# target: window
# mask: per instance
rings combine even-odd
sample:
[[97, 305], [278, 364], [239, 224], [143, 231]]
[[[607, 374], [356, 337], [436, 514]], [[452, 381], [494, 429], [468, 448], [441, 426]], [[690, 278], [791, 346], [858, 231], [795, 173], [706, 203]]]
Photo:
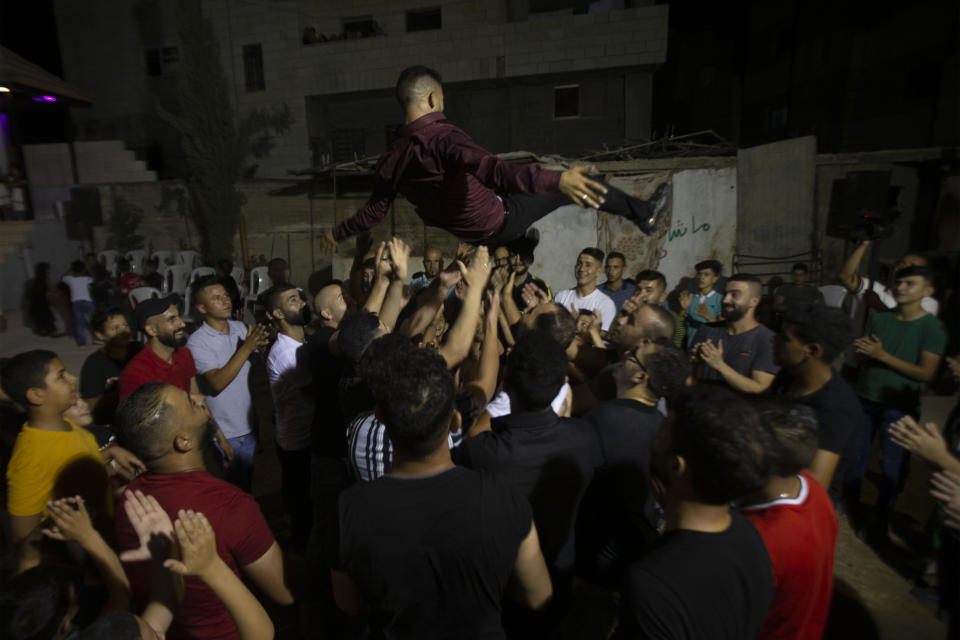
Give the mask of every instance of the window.
[[344, 34], [347, 39], [356, 38], [364, 38], [377, 35], [380, 29], [376, 22], [370, 15], [343, 19], [343, 30]]
[[246, 90], [248, 92], [265, 91], [265, 85], [264, 72], [261, 46], [258, 42], [257, 44], [245, 45], [242, 48]]
[[155, 47], [144, 50], [144, 69], [145, 75], [152, 77], [157, 77], [172, 74], [179, 62], [179, 51], [177, 46], [167, 46], [165, 47]]
[[431, 8], [412, 10], [406, 12], [406, 32], [414, 32], [439, 29], [442, 29], [442, 15], [440, 7], [431, 7]]
[[580, 89], [579, 85], [563, 85], [554, 88], [554, 119], [571, 118], [576, 118], [580, 116]]
[[346, 129], [334, 130], [332, 134], [332, 154], [334, 162], [344, 162], [353, 161], [365, 157], [365, 130], [356, 128], [352, 129]]

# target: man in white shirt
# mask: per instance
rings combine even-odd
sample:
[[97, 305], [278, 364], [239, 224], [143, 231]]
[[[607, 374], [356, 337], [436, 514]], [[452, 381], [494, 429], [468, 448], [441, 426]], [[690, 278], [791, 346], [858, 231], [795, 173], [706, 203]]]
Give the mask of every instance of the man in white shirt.
[[193, 355], [198, 374], [197, 379], [211, 414], [233, 448], [234, 457], [225, 473], [225, 479], [247, 492], [251, 492], [251, 486], [256, 439], [252, 431], [256, 418], [249, 386], [250, 358], [255, 351], [266, 346], [268, 342], [268, 332], [262, 324], [249, 331], [243, 323], [230, 319], [233, 309], [231, 299], [219, 276], [211, 275], [197, 280], [193, 285], [193, 305], [204, 321], [188, 340], [187, 345]]
[[601, 316], [601, 324], [603, 332], [608, 330], [616, 314], [616, 306], [613, 300], [597, 288], [597, 279], [603, 268], [604, 252], [598, 248], [589, 247], [582, 250], [578, 257], [574, 272], [577, 284], [575, 288], [558, 291], [553, 300], [567, 309], [599, 311]]
[[72, 263], [70, 271], [62, 277], [62, 281], [70, 288], [71, 302], [74, 320], [73, 328], [76, 341], [79, 346], [86, 345], [86, 331], [89, 319], [94, 309], [93, 301], [91, 296], [90, 287], [94, 279], [89, 275], [83, 262], [78, 260]]
[[[867, 251], [872, 244], [872, 240], [864, 240], [851, 254], [841, 269], [838, 279], [845, 288], [856, 295], [859, 302], [863, 302], [865, 293], [869, 290], [876, 294], [882, 304], [889, 310], [896, 308], [898, 303], [889, 288], [883, 284], [861, 276], [857, 273]], [[895, 273], [906, 266], [930, 267], [928, 260], [922, 255], [914, 253], [906, 253], [900, 259], [894, 269]], [[927, 296], [922, 299], [921, 304], [922, 309], [932, 315], [936, 316], [939, 309], [938, 301], [932, 297]]]
[[283, 504], [291, 523], [292, 543], [295, 548], [304, 548], [308, 540], [312, 521], [312, 508], [309, 492], [310, 485], [311, 429], [315, 406], [309, 388], [311, 380], [307, 368], [297, 368], [297, 351], [303, 346], [305, 338], [304, 328], [311, 320], [311, 310], [297, 288], [287, 282], [273, 285], [262, 297], [269, 319], [277, 326], [278, 336], [267, 358], [267, 373], [274, 403], [276, 451], [281, 464], [281, 489]]

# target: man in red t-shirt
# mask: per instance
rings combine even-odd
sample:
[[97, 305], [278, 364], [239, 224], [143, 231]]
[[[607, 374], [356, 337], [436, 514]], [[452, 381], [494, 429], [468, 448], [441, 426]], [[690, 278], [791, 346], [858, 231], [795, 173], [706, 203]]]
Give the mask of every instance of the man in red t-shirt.
[[760, 532], [772, 561], [775, 584], [775, 597], [758, 639], [780, 639], [815, 640], [821, 637], [827, 620], [832, 592], [834, 557], [838, 526], [831, 500], [819, 483], [805, 471], [818, 451], [818, 423], [816, 415], [810, 407], [765, 397], [754, 404], [773, 435], [767, 454], [773, 465], [773, 477], [766, 487], [744, 501], [740, 509]]
[[[177, 387], [192, 395], [201, 395], [196, 378], [197, 371], [192, 354], [186, 346], [187, 338], [184, 322], [179, 314], [180, 297], [175, 293], [163, 298], [151, 298], [140, 302], [134, 310], [134, 320], [138, 330], [147, 336], [146, 346], [123, 368], [118, 382], [119, 398], [121, 402], [132, 392], [145, 383], [155, 381], [165, 382]], [[224, 461], [227, 466], [233, 458], [233, 449], [218, 427], [213, 434], [223, 454]]]
[[136, 273], [131, 270], [129, 260], [125, 258], [118, 260], [118, 267], [120, 274], [120, 290], [122, 295], [126, 296], [134, 289], [147, 286], [146, 282]]
[[[118, 441], [126, 443], [144, 459], [148, 471], [130, 482], [127, 491], [135, 489], [154, 496], [173, 521], [181, 510], [190, 509], [204, 513], [214, 530], [218, 554], [233, 571], [251, 581], [260, 591], [282, 606], [292, 604], [294, 599], [285, 583], [281, 551], [256, 503], [250, 495], [230, 484], [212, 476], [204, 470], [203, 450], [210, 442], [208, 428], [210, 415], [200, 396], [191, 396], [170, 384], [150, 382], [133, 391], [117, 408]], [[212, 591], [197, 578], [189, 577], [184, 579], [185, 591], [167, 638], [238, 639], [237, 630], [225, 607]], [[124, 509], [117, 508], [115, 525], [117, 548], [125, 557], [124, 568], [130, 580], [132, 590], [140, 608], [149, 603], [151, 587], [150, 553], [131, 525]]]

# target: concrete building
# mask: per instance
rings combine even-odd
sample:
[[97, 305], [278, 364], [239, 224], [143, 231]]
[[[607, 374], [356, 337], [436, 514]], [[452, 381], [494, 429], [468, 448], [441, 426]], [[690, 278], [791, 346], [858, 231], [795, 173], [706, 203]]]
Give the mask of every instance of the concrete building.
[[[295, 123], [278, 141], [269, 157], [259, 161], [257, 178], [285, 177], [288, 171], [334, 160], [378, 154], [385, 146], [389, 131], [402, 121], [392, 92], [399, 70], [411, 64], [435, 66], [445, 80], [448, 116], [494, 153], [517, 149], [576, 156], [602, 145], [649, 139], [653, 71], [666, 60], [668, 6], [647, 0], [602, 0], [590, 3], [559, 0], [457, 0], [397, 2], [366, 0], [344, 4], [312, 0], [275, 0], [269, 3], [203, 0], [202, 10], [212, 23], [235, 114], [241, 115], [255, 108], [287, 105]], [[178, 177], [177, 139], [154, 118], [155, 107], [172, 99], [179, 67], [176, 3], [153, 0], [92, 0], [83, 3], [55, 0], [55, 10], [66, 79], [92, 96], [94, 107], [73, 113], [78, 140], [122, 139], [164, 177]]]

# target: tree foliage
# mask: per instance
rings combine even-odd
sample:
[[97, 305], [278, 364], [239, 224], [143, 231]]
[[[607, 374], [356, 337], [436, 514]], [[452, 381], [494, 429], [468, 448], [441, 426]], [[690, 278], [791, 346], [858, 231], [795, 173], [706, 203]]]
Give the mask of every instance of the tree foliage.
[[191, 0], [178, 0], [177, 14], [180, 54], [175, 106], [169, 109], [160, 106], [158, 115], [179, 133], [189, 173], [186, 181], [189, 198], [189, 209], [201, 238], [201, 252], [208, 261], [233, 258], [233, 237], [237, 230], [244, 197], [237, 187], [248, 158], [266, 156], [273, 145], [273, 135], [285, 133], [294, 122], [286, 105], [272, 109], [257, 109], [236, 120], [230, 98], [230, 88], [221, 65], [220, 48], [209, 19], [201, 14], [201, 3]]

